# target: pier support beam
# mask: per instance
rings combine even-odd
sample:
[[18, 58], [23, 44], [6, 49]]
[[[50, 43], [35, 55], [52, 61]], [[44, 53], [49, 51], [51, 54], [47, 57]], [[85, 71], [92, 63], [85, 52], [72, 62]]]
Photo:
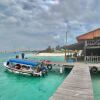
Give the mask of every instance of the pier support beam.
[[64, 70], [64, 68], [62, 67], [60, 67], [60, 73], [62, 74]]

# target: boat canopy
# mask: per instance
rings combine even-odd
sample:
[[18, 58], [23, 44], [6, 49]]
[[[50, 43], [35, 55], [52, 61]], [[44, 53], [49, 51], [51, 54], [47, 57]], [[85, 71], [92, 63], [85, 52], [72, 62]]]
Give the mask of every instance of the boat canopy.
[[17, 59], [10, 59], [6, 62], [16, 63], [19, 64], [30, 65], [30, 67], [34, 67], [40, 64], [39, 62], [29, 61], [30, 60]]

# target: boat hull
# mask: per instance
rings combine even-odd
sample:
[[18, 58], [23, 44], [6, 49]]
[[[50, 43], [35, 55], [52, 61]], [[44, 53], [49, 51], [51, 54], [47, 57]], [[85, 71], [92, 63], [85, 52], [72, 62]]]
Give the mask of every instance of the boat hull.
[[42, 72], [37, 72], [39, 73], [35, 72], [33, 74], [33, 71], [26, 71], [18, 70], [14, 68], [9, 68], [11, 67], [7, 66], [6, 62], [4, 62], [4, 65], [7, 71], [17, 74], [19, 74], [31, 76], [42, 76]]

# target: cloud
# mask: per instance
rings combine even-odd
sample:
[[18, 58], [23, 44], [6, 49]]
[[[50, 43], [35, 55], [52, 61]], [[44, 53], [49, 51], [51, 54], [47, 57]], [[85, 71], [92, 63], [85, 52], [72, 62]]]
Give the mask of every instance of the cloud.
[[2, 13], [0, 13], [0, 17], [3, 18], [6, 16]]
[[[50, 45], [53, 46], [60, 45], [64, 45], [65, 43], [65, 34], [67, 30], [68, 32], [68, 44], [76, 42], [75, 37], [81, 34], [92, 30], [100, 27], [100, 13], [99, 15], [100, 7], [99, 8], [100, 1], [98, 0], [76, 0], [74, 3], [73, 0], [0, 0], [0, 42], [2, 42], [2, 44], [0, 47], [0, 48], [5, 49], [13, 49], [24, 48], [41, 49], [45, 48]], [[65, 21], [67, 20], [68, 22]]]
[[0, 4], [4, 4], [5, 5], [11, 3], [11, 0], [0, 0]]

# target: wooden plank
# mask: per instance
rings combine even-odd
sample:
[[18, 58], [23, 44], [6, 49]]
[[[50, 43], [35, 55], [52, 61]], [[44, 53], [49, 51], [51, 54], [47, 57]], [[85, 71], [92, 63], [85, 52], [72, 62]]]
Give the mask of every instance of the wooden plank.
[[93, 100], [93, 92], [91, 80], [89, 69], [88, 65], [87, 65], [83, 63], [76, 63], [73, 68], [69, 75], [68, 75], [64, 81], [61, 85], [56, 91], [50, 99], [51, 100]]

